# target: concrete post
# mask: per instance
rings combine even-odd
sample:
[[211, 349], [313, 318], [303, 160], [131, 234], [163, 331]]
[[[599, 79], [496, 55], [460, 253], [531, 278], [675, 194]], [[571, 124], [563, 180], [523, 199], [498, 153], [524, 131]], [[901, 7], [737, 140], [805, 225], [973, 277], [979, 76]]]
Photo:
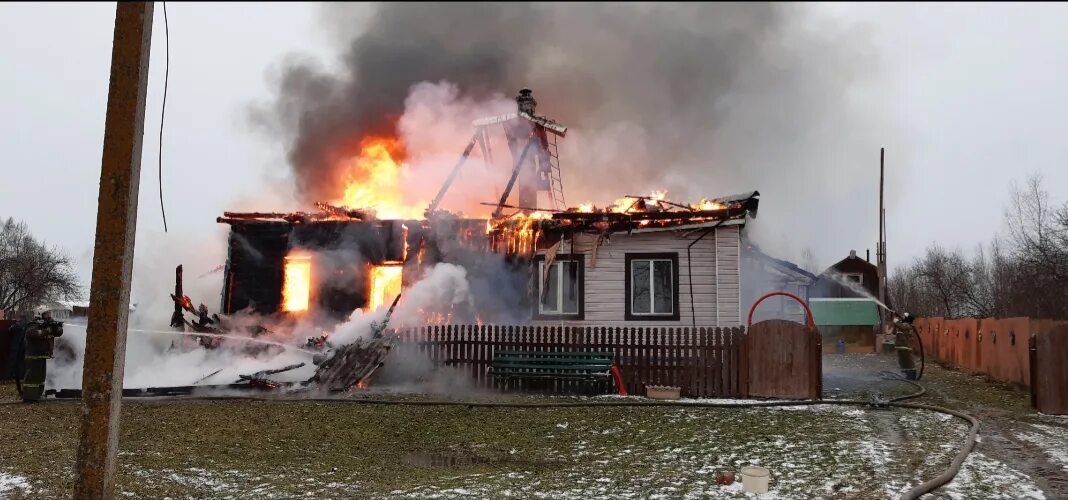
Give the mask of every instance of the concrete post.
[[113, 498], [130, 288], [134, 249], [139, 180], [153, 13], [152, 2], [119, 2], [117, 6], [103, 148], [86, 349], [83, 376], [83, 403], [80, 444], [77, 455], [75, 499], [98, 499]]

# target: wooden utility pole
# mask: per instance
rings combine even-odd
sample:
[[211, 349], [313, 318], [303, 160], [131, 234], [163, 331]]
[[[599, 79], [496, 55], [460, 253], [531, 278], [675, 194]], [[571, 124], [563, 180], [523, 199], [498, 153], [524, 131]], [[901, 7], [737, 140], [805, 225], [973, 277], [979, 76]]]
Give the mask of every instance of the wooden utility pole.
[[106, 113], [87, 333], [83, 378], [81, 434], [77, 456], [74, 498], [81, 499], [113, 499], [125, 353], [142, 145], [153, 14], [153, 2], [118, 2], [116, 11], [110, 79]]
[[[887, 281], [885, 227], [884, 184], [885, 148], [880, 148], [880, 155], [879, 211], [879, 233], [877, 247], [878, 294], [879, 301], [886, 305]], [[888, 312], [880, 307], [880, 313], [882, 333], [886, 331]]]

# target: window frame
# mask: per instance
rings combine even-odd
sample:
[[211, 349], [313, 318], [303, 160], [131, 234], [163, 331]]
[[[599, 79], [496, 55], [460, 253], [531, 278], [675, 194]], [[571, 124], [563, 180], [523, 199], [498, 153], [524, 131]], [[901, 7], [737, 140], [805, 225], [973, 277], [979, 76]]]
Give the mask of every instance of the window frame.
[[[678, 252], [668, 253], [626, 253], [624, 274], [625, 280], [625, 321], [680, 321], [680, 309], [681, 301], [679, 293], [680, 287], [679, 282], [680, 270]], [[658, 260], [667, 260], [671, 262], [672, 270], [672, 313], [668, 314], [662, 313], [633, 313], [633, 293], [632, 289], [633, 283], [632, 270], [634, 261], [655, 261]], [[650, 266], [651, 271], [654, 266]]]
[[[533, 263], [535, 276], [534, 295], [532, 303], [533, 318], [539, 320], [584, 320], [585, 286], [584, 254], [557, 254], [553, 264], [561, 262], [577, 262], [578, 300], [578, 313], [543, 313], [541, 309], [541, 295], [544, 276], [540, 273], [545, 260], [545, 254], [536, 255]], [[563, 289], [561, 285], [561, 293]]]
[[[804, 315], [804, 310], [802, 304], [792, 299], [786, 297], [782, 297], [783, 301], [783, 313], [796, 315], [799, 314]], [[807, 300], [803, 289], [803, 285], [798, 283], [790, 283], [784, 288], [790, 293], [792, 293], [803, 300]]]

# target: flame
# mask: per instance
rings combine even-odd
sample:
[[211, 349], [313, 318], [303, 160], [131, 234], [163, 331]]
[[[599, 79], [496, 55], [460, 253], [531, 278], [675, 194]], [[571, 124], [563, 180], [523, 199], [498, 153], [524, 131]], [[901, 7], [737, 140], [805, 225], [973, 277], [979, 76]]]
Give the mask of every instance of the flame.
[[402, 155], [402, 145], [394, 138], [368, 136], [360, 144], [360, 153], [357, 157], [346, 160], [342, 163], [342, 181], [346, 186], [342, 197], [338, 204], [348, 207], [374, 209], [378, 218], [393, 219], [422, 219], [424, 206], [406, 205], [401, 187], [401, 169], [403, 164], [396, 160]]
[[283, 310], [289, 312], [303, 312], [308, 311], [311, 288], [311, 256], [306, 254], [298, 253], [287, 255], [284, 260], [283, 305]]
[[608, 210], [612, 212], [621, 213], [633, 212], [640, 199], [626, 197], [615, 200]]
[[371, 266], [371, 279], [370, 294], [368, 298], [368, 311], [374, 311], [384, 304], [387, 300], [392, 301], [395, 296], [401, 292], [403, 265], [391, 264], [389, 265]]
[[666, 190], [654, 190], [648, 198], [654, 201], [662, 201], [665, 199], [667, 192]]
[[368, 383], [365, 379], [361, 379], [355, 386], [356, 389], [361, 390], [367, 389], [368, 385]]
[[694, 209], [699, 210], [706, 211], [722, 209], [726, 207], [722, 204], [706, 199], [702, 199], [699, 204], [690, 206]]
[[581, 213], [592, 213], [594, 210], [594, 206], [592, 203], [588, 202], [586, 203], [580, 204], [577, 211]]

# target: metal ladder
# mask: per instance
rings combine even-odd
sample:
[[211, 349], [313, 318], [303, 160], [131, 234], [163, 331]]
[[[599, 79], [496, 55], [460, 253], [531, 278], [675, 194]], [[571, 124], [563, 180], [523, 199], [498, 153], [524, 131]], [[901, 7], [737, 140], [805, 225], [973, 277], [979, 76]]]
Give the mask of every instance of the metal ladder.
[[567, 208], [564, 197], [558, 151], [556, 137], [552, 134], [547, 134], [548, 144], [547, 151], [548, 151], [550, 167], [550, 195], [552, 200], [554, 210], [563, 210]]

